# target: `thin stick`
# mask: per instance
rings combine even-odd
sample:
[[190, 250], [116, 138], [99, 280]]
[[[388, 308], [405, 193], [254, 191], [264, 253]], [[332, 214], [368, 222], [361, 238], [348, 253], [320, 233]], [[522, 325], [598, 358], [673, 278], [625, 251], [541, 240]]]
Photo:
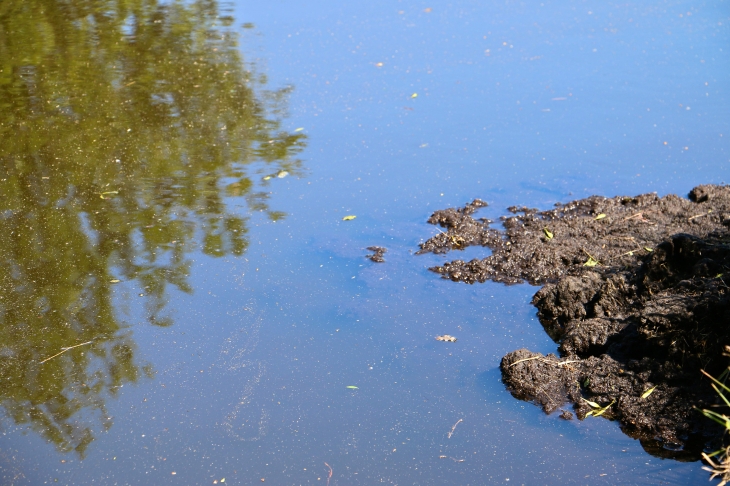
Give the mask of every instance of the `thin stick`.
[[633, 254], [634, 252], [643, 251], [641, 250], [648, 252], [652, 250], [648, 250], [647, 247], [641, 247], [636, 249], [635, 249], [621, 254], [612, 258], [618, 258], [626, 255]]
[[328, 467], [329, 471], [329, 474], [327, 480], [327, 486], [329, 486], [330, 480], [333, 474], [333, 470], [331, 466], [328, 463], [324, 462], [324, 464]]
[[459, 423], [460, 423], [464, 420], [463, 419], [459, 419], [453, 426], [451, 430], [448, 434], [448, 438], [450, 439], [454, 433], [455, 429]]
[[526, 358], [516, 361], [509, 365], [509, 367], [511, 367], [519, 363], [531, 360], [540, 359], [543, 357], [539, 356], [534, 356], [532, 357]]
[[[555, 363], [556, 364], [559, 366], [560, 366], [572, 363], [580, 362], [582, 360], [568, 360], [564, 361]], [[546, 362], [548, 362], [547, 360]], [[551, 364], [553, 364], [552, 362]]]
[[621, 220], [622, 221], [630, 220], [631, 219], [637, 218], [640, 220], [638, 221], [643, 221], [647, 222], [649, 221], [645, 219], [643, 215], [644, 212], [642, 211], [637, 213], [636, 213]]
[[62, 351], [50, 357], [45, 359], [38, 364], [42, 364], [74, 348], [92, 343], [94, 341], [89, 341], [87, 342], [68, 347], [62, 348]]
[[711, 214], [711, 212], [707, 212], [709, 213], [704, 213], [688, 218], [688, 221], [691, 221], [697, 218]]
[[539, 360], [547, 364], [550, 364], [559, 366], [582, 361], [580, 360], [576, 360], [556, 361], [558, 362], [545, 359], [541, 356], [535, 356], [531, 357], [518, 360], [508, 366], [511, 367], [519, 363], [532, 360]]

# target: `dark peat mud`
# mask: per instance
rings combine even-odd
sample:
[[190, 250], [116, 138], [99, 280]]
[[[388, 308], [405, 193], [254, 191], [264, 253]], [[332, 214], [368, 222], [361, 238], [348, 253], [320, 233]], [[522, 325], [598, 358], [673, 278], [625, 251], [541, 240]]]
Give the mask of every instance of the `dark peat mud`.
[[505, 230], [491, 228], [492, 221], [471, 217], [485, 202], [476, 200], [462, 208], [436, 211], [428, 221], [446, 230], [422, 244], [419, 252], [442, 253], [478, 244], [492, 249], [491, 256], [466, 262], [457, 260], [430, 269], [451, 280], [472, 283], [490, 280], [506, 283], [526, 282], [543, 286], [533, 298], [541, 324], [558, 345], [558, 355], [543, 355], [522, 349], [506, 354], [501, 363], [503, 381], [515, 397], [537, 403], [547, 414], [561, 409], [564, 419], [572, 416], [563, 406], [571, 402], [578, 419], [599, 414], [619, 422], [626, 433], [641, 440], [646, 450], [658, 456], [695, 460], [708, 442], [719, 439], [723, 430], [696, 411], [717, 404], [718, 397], [700, 370], [718, 376], [728, 365], [723, 353], [730, 340], [730, 221], [730, 186], [705, 185], [694, 188], [687, 198], [646, 194], [634, 197], [590, 197], [543, 211], [527, 208], [508, 208], [515, 216], [501, 218]]

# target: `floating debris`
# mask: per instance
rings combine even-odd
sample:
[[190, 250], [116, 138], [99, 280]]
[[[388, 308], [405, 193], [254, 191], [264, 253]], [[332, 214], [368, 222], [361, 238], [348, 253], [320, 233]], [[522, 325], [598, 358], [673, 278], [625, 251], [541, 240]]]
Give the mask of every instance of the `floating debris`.
[[385, 262], [383, 255], [387, 252], [387, 248], [376, 246], [367, 247], [367, 250], [374, 252], [372, 255], [366, 255], [366, 259], [367, 258], [374, 262], [380, 263]]
[[455, 342], [458, 340], [455, 337], [447, 334], [439, 336], [438, 335], [435, 339], [439, 341], [451, 342]]

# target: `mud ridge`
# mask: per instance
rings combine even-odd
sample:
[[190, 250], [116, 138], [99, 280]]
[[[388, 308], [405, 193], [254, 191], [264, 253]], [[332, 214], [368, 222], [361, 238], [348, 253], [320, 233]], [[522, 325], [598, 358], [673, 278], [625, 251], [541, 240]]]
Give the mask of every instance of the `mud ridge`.
[[692, 189], [688, 198], [647, 194], [634, 197], [589, 197], [544, 211], [527, 208], [508, 208], [515, 216], [502, 218], [504, 232], [490, 227], [491, 221], [471, 218], [475, 211], [486, 204], [478, 199], [463, 208], [436, 211], [428, 221], [447, 230], [422, 244], [420, 252], [442, 253], [476, 244], [491, 248], [491, 256], [466, 262], [456, 260], [431, 269], [448, 279], [470, 283], [491, 280], [506, 283], [527, 282], [544, 285], [532, 298], [545, 331], [558, 343], [558, 355], [543, 355], [523, 349], [508, 353], [500, 363], [504, 383], [516, 398], [534, 402], [549, 414], [570, 403], [580, 420], [603, 409], [602, 416], [619, 421], [626, 434], [639, 439], [648, 451], [659, 456], [695, 460], [699, 451], [723, 432], [694, 409], [716, 405], [717, 397], [700, 370], [719, 375], [728, 364], [722, 350], [730, 341], [730, 189], [729, 185], [703, 185]]

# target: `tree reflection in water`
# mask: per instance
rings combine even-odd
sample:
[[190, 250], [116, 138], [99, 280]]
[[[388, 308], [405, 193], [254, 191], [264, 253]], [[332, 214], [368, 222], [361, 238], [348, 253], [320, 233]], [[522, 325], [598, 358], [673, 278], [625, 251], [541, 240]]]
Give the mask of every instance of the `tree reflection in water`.
[[[191, 293], [187, 278], [191, 262], [185, 255], [196, 248], [213, 257], [244, 254], [248, 245], [246, 219], [227, 210], [225, 196], [244, 198], [250, 210], [266, 211], [273, 220], [284, 214], [269, 210], [262, 186], [269, 182], [252, 174], [252, 162], [270, 164], [270, 172], [300, 173], [301, 163], [295, 156], [306, 144], [303, 134], [282, 132], [277, 116], [285, 101], [286, 91], [265, 92], [262, 78], [244, 64], [229, 17], [222, 16], [215, 1], [95, 0], [80, 1], [6, 0], [0, 6], [0, 304], [0, 399], [9, 418], [17, 424], [25, 424], [64, 451], [76, 450], [81, 457], [97, 432], [111, 426], [104, 403], [122, 384], [135, 382], [152, 370], [135, 362], [133, 340], [113, 304], [112, 286], [118, 281], [135, 281], [144, 292], [150, 323], [165, 326], [173, 323], [162, 315], [168, 284]], [[47, 361], [40, 362], [68, 347], [91, 341]]]

